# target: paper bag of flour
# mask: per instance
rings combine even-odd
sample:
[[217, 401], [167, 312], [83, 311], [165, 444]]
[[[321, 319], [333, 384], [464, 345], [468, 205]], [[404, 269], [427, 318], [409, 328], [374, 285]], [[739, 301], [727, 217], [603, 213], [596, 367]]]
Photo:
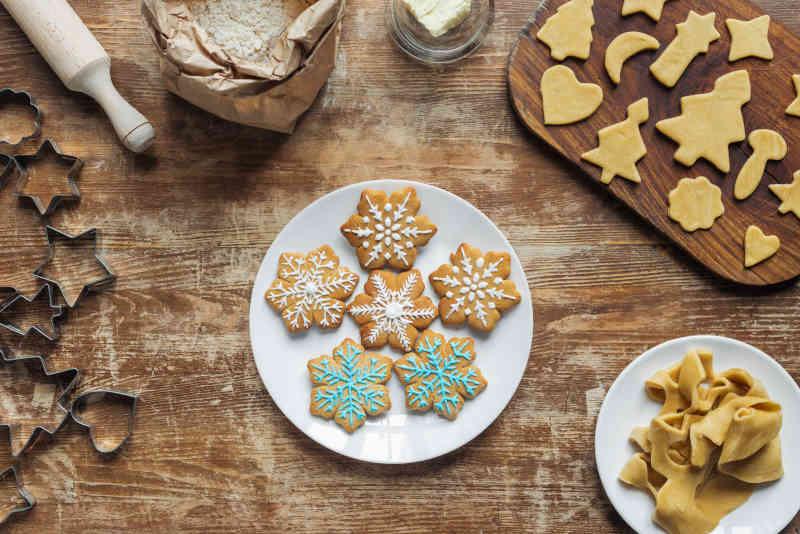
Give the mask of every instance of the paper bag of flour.
[[[345, 0], [176, 0], [142, 0], [142, 13], [153, 40], [160, 54], [160, 68], [164, 85], [169, 91], [214, 114], [234, 122], [291, 134], [298, 119], [311, 105], [334, 67]], [[292, 17], [297, 10], [298, 15], [281, 26], [281, 18]]]

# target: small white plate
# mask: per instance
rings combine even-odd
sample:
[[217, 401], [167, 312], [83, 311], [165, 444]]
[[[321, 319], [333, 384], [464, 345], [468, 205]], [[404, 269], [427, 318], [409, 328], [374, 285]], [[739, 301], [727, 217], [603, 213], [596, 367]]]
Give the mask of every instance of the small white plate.
[[[255, 280], [250, 309], [250, 333], [254, 356], [263, 383], [282, 412], [304, 433], [325, 447], [349, 457], [369, 462], [398, 464], [427, 460], [457, 449], [477, 436], [497, 418], [515, 393], [526, 367], [531, 348], [533, 332], [533, 312], [529, 288], [518, 258], [506, 238], [488, 218], [468, 202], [439, 188], [420, 183], [395, 180], [383, 180], [355, 184], [332, 192], [303, 209], [279, 234], [266, 254]], [[445, 327], [438, 318], [430, 328], [447, 336], [472, 336], [475, 340], [477, 365], [489, 383], [487, 389], [473, 400], [467, 400], [457, 419], [451, 422], [431, 412], [425, 414], [411, 413], [405, 407], [404, 389], [394, 373], [388, 384], [393, 408], [385, 415], [367, 418], [365, 424], [351, 435], [332, 421], [311, 415], [309, 411], [311, 383], [307, 369], [307, 360], [328, 353], [347, 336], [359, 342], [358, 327], [348, 315], [339, 329], [324, 331], [315, 326], [307, 333], [289, 334], [280, 317], [265, 301], [264, 294], [276, 276], [279, 255], [283, 252], [308, 252], [324, 244], [331, 245], [342, 263], [361, 276], [355, 294], [362, 293], [368, 274], [359, 265], [354, 251], [338, 229], [355, 212], [362, 190], [369, 188], [391, 192], [410, 185], [415, 188], [421, 201], [421, 214], [427, 215], [439, 230], [428, 245], [421, 248], [413, 268], [421, 270], [426, 283], [425, 294], [438, 301], [427, 280], [429, 274], [449, 260], [449, 256], [464, 241], [484, 251], [504, 251], [512, 254], [511, 276], [523, 299], [517, 306], [505, 312], [490, 335], [483, 335], [467, 327]], [[375, 351], [397, 360], [403, 355], [387, 346]]]
[[800, 455], [795, 451], [800, 451], [800, 388], [788, 373], [773, 359], [761, 351], [749, 345], [732, 339], [713, 336], [693, 336], [669, 341], [650, 349], [635, 360], [623, 371], [608, 391], [598, 417], [595, 440], [596, 462], [603, 487], [612, 504], [625, 521], [639, 534], [665, 534], [651, 519], [655, 504], [649, 494], [626, 486], [618, 481], [618, 475], [635, 450], [627, 438], [634, 426], [647, 426], [660, 410], [660, 405], [650, 400], [645, 393], [644, 384], [655, 372], [680, 362], [690, 348], [706, 348], [713, 351], [715, 371], [741, 367], [763, 382], [770, 397], [783, 407], [783, 424], [781, 435], [785, 475], [781, 480], [756, 490], [746, 503], [724, 518], [712, 534], [777, 534], [793, 519], [800, 509]]

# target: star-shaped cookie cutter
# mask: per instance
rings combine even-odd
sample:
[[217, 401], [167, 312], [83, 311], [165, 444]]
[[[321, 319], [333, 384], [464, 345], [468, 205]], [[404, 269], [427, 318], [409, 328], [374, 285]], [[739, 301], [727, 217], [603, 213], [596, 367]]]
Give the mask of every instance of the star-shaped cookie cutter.
[[13, 427], [7, 423], [0, 424], [0, 431], [6, 430], [12, 458], [17, 458], [29, 450], [44, 436], [51, 437], [64, 427], [70, 418], [71, 410], [64, 403], [65, 399], [71, 396], [79, 380], [79, 370], [75, 368], [52, 372], [48, 371], [45, 360], [40, 356], [31, 356], [16, 358], [8, 358], [8, 349], [0, 348], [0, 364], [4, 365], [25, 364], [32, 362], [39, 366], [44, 377], [47, 378], [56, 377], [63, 390], [56, 400], [56, 405], [63, 411], [64, 416], [54, 429], [39, 425], [34, 428], [26, 442], [18, 451], [14, 451]]
[[[79, 425], [88, 429], [90, 442], [95, 450], [99, 453], [105, 455], [111, 455], [117, 453], [129, 439], [133, 432], [135, 414], [138, 396], [122, 392], [111, 390], [93, 390], [82, 394], [73, 401], [69, 411], [71, 418]], [[77, 415], [84, 407], [90, 404], [104, 400], [107, 397], [111, 397], [116, 400], [127, 404], [129, 408], [129, 416], [127, 432], [123, 439], [115, 446], [111, 448], [105, 448], [101, 446], [96, 442], [95, 437], [94, 425], [83, 420]]]
[[19, 479], [16, 466], [10, 466], [1, 473], [0, 474], [0, 480], [5, 479], [10, 473], [13, 477], [17, 492], [26, 504], [23, 506], [12, 509], [0, 520], [0, 525], [4, 525], [12, 516], [30, 511], [36, 504], [36, 500], [34, 496], [26, 491], [22, 486]]
[[[82, 160], [74, 156], [63, 154], [53, 140], [47, 139], [42, 144], [34, 155], [19, 155], [15, 157], [20, 174], [16, 184], [14, 194], [21, 198], [27, 198], [31, 200], [42, 216], [52, 214], [63, 200], [80, 200], [80, 192], [77, 186], [77, 177], [83, 165]], [[20, 192], [29, 176], [28, 167], [44, 157], [48, 152], [61, 160], [70, 164], [70, 168], [66, 176], [71, 193], [54, 195], [50, 200], [49, 205], [45, 207], [39, 195], [30, 195]]]
[[[116, 280], [116, 276], [101, 257], [96, 252], [97, 242], [97, 231], [95, 227], [76, 235], [71, 235], [48, 225], [46, 228], [46, 233], [49, 250], [48, 258], [39, 266], [33, 271], [32, 275], [48, 283], [53, 285], [58, 288], [67, 306], [71, 309], [77, 306], [80, 299], [90, 292], [99, 290], [112, 283]], [[93, 244], [94, 257], [107, 275], [95, 281], [92, 281], [84, 285], [79, 295], [78, 295], [71, 304], [63, 289], [61, 284], [57, 281], [46, 277], [42, 274], [43, 269], [52, 261], [55, 253], [55, 241], [59, 240], [68, 241], [80, 241], [79, 240], [92, 240]]]
[[0, 315], [21, 300], [28, 304], [35, 302], [47, 291], [49, 308], [55, 312], [51, 314], [50, 323], [50, 328], [53, 334], [49, 334], [42, 325], [32, 325], [26, 332], [9, 322], [5, 322], [0, 319], [0, 326], [20, 336], [26, 336], [34, 332], [39, 334], [49, 341], [54, 341], [60, 337], [60, 333], [55, 323], [56, 319], [60, 318], [64, 313], [63, 306], [55, 304], [53, 291], [51, 284], [44, 284], [33, 297], [29, 298], [20, 293], [15, 294], [0, 305]]
[[6, 103], [18, 103], [30, 109], [33, 115], [33, 121], [34, 131], [30, 134], [21, 138], [18, 142], [13, 143], [6, 139], [0, 137], [0, 149], [5, 149], [14, 150], [27, 140], [35, 138], [39, 136], [41, 132], [41, 125], [42, 113], [33, 96], [29, 93], [25, 91], [18, 91], [8, 88], [0, 89], [0, 107]]

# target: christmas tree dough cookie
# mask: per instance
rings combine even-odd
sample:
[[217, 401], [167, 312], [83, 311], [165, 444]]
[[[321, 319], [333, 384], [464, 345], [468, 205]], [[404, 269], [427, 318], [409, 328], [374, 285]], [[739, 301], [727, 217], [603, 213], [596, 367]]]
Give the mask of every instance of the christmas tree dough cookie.
[[751, 99], [751, 89], [748, 71], [740, 70], [722, 76], [716, 80], [714, 90], [710, 93], [688, 96], [681, 99], [682, 115], [661, 121], [656, 124], [657, 129], [680, 145], [674, 156], [677, 161], [687, 166], [692, 166], [702, 157], [712, 163], [721, 171], [725, 173], [730, 171], [729, 145], [734, 142], [742, 141], [746, 138], [745, 127], [741, 109]]
[[768, 39], [770, 20], [768, 14], [763, 16], [747, 21], [743, 21], [730, 18], [726, 20], [726, 25], [731, 35], [731, 45], [729, 57], [729, 61], [733, 62], [746, 57], [754, 57], [771, 60], [775, 57]]
[[760, 183], [766, 169], [766, 165], [769, 160], [777, 161], [783, 159], [787, 154], [787, 144], [783, 137], [774, 130], [754, 130], [748, 137], [748, 142], [753, 149], [753, 153], [742, 168], [737, 178], [734, 193], [736, 199], [743, 200], [750, 196], [756, 189]]
[[745, 267], [750, 268], [760, 263], [773, 256], [780, 249], [780, 240], [776, 235], [766, 236], [761, 229], [756, 226], [752, 225], [747, 228], [745, 239]]
[[794, 175], [792, 184], [773, 184], [768, 187], [782, 202], [778, 209], [781, 214], [786, 214], [791, 211], [800, 219], [800, 171], [796, 171]]
[[608, 185], [616, 175], [639, 184], [641, 180], [636, 164], [647, 152], [638, 126], [649, 119], [648, 98], [642, 98], [628, 107], [628, 118], [624, 121], [605, 128], [598, 132], [599, 142], [598, 148], [581, 155], [581, 158], [603, 169], [601, 181]]
[[690, 64], [697, 55], [708, 52], [710, 43], [719, 39], [720, 35], [715, 28], [715, 13], [710, 13], [702, 16], [691, 10], [686, 21], [677, 25], [677, 36], [668, 46], [658, 59], [651, 65], [650, 71], [657, 80], [667, 87], [674, 87]]
[[542, 75], [541, 86], [543, 101], [544, 120], [546, 125], [561, 125], [574, 123], [589, 117], [597, 110], [603, 100], [603, 91], [601, 87], [595, 84], [579, 82], [574, 72], [569, 67], [562, 65], [557, 65], [550, 68]]
[[619, 35], [610, 43], [606, 51], [605, 60], [605, 67], [609, 76], [615, 84], [619, 84], [623, 65], [625, 61], [634, 55], [646, 50], [651, 50], [658, 49], [660, 45], [659, 41], [650, 35], [640, 32], [631, 31]]
[[667, 0], [624, 0], [621, 13], [622, 16], [627, 16], [639, 12], [643, 12], [655, 21], [657, 22], [660, 20], [664, 5]]
[[683, 229], [688, 232], [693, 232], [698, 229], [710, 229], [716, 219], [724, 214], [724, 208], [721, 198], [721, 189], [713, 184], [705, 177], [699, 177], [695, 179], [685, 178], [681, 179], [677, 187], [669, 193], [669, 217], [680, 224]]
[[548, 19], [537, 34], [537, 38], [549, 46], [552, 58], [558, 61], [562, 61], [568, 57], [575, 57], [586, 60], [589, 56], [593, 38], [592, 31], [595, 21], [592, 11], [594, 0], [571, 0], [557, 8], [557, 12]]
[[795, 116], [800, 117], [800, 75], [793, 75], [792, 78], [795, 89], [797, 96], [791, 105], [787, 108], [786, 113]]

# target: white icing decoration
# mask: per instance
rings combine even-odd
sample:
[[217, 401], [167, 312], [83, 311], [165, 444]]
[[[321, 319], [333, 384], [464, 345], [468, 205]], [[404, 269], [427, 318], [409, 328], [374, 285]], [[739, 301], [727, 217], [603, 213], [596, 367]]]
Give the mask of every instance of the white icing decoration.
[[373, 343], [384, 333], [396, 335], [403, 349], [409, 353], [412, 349], [412, 340], [406, 335], [406, 328], [417, 319], [428, 319], [432, 321], [436, 315], [436, 307], [432, 305], [427, 307], [416, 307], [412, 299], [412, 291], [418, 280], [417, 272], [411, 272], [400, 290], [393, 290], [389, 289], [383, 277], [378, 272], [374, 272], [369, 276], [372, 283], [377, 290], [377, 294], [371, 303], [362, 305], [351, 306], [349, 312], [354, 317], [370, 317], [373, 324], [365, 338], [366, 343]]
[[316, 250], [303, 257], [299, 257], [282, 254], [279, 259], [278, 276], [285, 283], [271, 288], [267, 291], [267, 299], [276, 306], [293, 329], [307, 329], [312, 326], [314, 310], [319, 310], [323, 313], [318, 325], [328, 327], [339, 323], [346, 307], [342, 301], [332, 298], [330, 294], [344, 289], [348, 297], [355, 288], [359, 277], [343, 267], [337, 267], [335, 257], [329, 258], [325, 250]]

